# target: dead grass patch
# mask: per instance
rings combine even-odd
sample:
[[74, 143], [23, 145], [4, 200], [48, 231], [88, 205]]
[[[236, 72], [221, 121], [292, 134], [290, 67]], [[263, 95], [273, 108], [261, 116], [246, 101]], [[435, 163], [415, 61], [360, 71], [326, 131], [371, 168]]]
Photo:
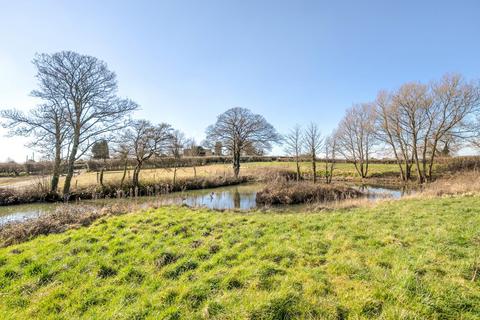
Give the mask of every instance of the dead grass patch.
[[321, 184], [314, 184], [310, 182], [300, 182], [275, 180], [267, 184], [264, 189], [257, 193], [256, 202], [265, 205], [286, 204], [305, 204], [317, 202], [334, 201], [344, 200], [356, 198], [363, 196], [363, 193], [355, 189], [345, 186]]

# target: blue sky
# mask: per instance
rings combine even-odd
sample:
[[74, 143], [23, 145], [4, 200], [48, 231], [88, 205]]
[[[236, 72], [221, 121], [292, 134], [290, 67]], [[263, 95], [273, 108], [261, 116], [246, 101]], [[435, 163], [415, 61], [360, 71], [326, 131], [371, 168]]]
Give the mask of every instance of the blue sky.
[[[31, 61], [35, 53], [71, 50], [95, 56], [105, 61], [118, 75], [120, 95], [135, 99], [143, 108], [135, 116], [157, 122], [168, 122], [199, 140], [203, 139], [205, 127], [214, 122], [217, 115], [230, 107], [241, 106], [262, 114], [282, 133], [297, 123], [317, 122], [325, 134], [332, 130], [351, 104], [373, 100], [379, 89], [393, 89], [406, 81], [427, 81], [438, 78], [446, 72], [459, 72], [471, 79], [480, 79], [480, 32], [480, 1], [272, 1], [268, 0], [170, 1], [0, 1], [0, 108], [17, 107], [26, 110], [38, 102], [28, 96], [30, 91], [36, 87], [35, 74]], [[30, 152], [23, 147], [24, 139], [4, 138], [5, 130], [0, 129], [0, 162], [10, 157], [22, 162]]]

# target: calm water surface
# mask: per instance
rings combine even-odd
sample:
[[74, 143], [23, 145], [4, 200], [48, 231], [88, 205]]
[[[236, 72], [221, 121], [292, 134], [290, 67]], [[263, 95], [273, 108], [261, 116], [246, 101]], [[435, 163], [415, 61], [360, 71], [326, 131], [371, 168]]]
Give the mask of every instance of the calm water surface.
[[[231, 186], [209, 189], [179, 192], [163, 195], [156, 197], [143, 197], [135, 199], [111, 199], [89, 200], [81, 202], [100, 206], [119, 201], [134, 201], [141, 206], [143, 203], [147, 206], [153, 202], [160, 205], [186, 205], [190, 207], [204, 207], [214, 209], [235, 209], [246, 210], [257, 208], [256, 199], [256, 193], [264, 186], [261, 184], [242, 184], [244, 185]], [[53, 211], [59, 204], [48, 204], [40, 203], [38, 204], [32, 204], [8, 206], [0, 206], [0, 225], [10, 222], [34, 218], [46, 213]], [[372, 186], [364, 185], [357, 185], [352, 187], [354, 187], [368, 194], [368, 198], [372, 199], [387, 198], [399, 198], [411, 192], [401, 187]]]

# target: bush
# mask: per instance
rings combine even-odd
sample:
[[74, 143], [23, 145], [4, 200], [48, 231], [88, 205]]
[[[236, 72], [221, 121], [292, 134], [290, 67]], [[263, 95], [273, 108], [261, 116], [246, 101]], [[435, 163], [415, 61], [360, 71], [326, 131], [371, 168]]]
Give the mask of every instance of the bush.
[[43, 188], [39, 187], [34, 187], [30, 188], [16, 190], [10, 189], [0, 188], [0, 206], [20, 204], [28, 203], [41, 202], [52, 202], [59, 201], [60, 197], [55, 193], [51, 193]]
[[257, 203], [266, 205], [285, 204], [300, 204], [327, 201], [333, 201], [357, 198], [364, 195], [363, 193], [351, 187], [320, 184], [314, 184], [310, 182], [276, 181], [268, 184], [264, 189], [257, 193], [256, 198]]

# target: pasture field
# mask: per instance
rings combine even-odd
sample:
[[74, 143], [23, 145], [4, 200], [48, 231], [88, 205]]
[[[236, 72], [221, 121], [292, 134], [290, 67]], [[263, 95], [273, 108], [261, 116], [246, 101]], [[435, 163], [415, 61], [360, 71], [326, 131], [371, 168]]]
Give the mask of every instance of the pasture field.
[[478, 319], [480, 314], [480, 196], [385, 201], [369, 207], [318, 212], [289, 212], [281, 214], [267, 211], [243, 213], [194, 210], [183, 207], [167, 207], [97, 220], [93, 225], [62, 233], [39, 237], [24, 243], [0, 249], [0, 319], [11, 319], [298, 319]]
[[[295, 162], [276, 162], [260, 162], [242, 163], [241, 167], [240, 174], [244, 176], [258, 176], [263, 174], [268, 170], [275, 170], [279, 169], [295, 171]], [[225, 164], [214, 164], [196, 167], [197, 176], [202, 177], [208, 177], [229, 176], [233, 175], [231, 163]], [[157, 181], [173, 180], [173, 168], [160, 168], [158, 169], [145, 169], [141, 171], [140, 178], [141, 182], [149, 183]], [[398, 168], [396, 164], [370, 164], [369, 169], [369, 177], [377, 177], [398, 178]], [[37, 176], [25, 176], [16, 178], [0, 178], [0, 187], [23, 187], [36, 184], [42, 181], [42, 178]], [[72, 183], [72, 187], [84, 188], [97, 184], [97, 172], [84, 172], [73, 178]], [[355, 170], [354, 165], [350, 163], [337, 163], [334, 173], [334, 177], [342, 179], [358, 179], [359, 177]], [[117, 184], [121, 179], [124, 171], [104, 171], [104, 184]], [[194, 178], [194, 167], [184, 167], [178, 168], [176, 173], [178, 178]], [[309, 175], [311, 172], [311, 164], [308, 162], [301, 162], [301, 173]], [[325, 174], [324, 163], [317, 162], [317, 173], [320, 177]], [[134, 170], [131, 169], [127, 171], [126, 181], [130, 181]], [[60, 182], [60, 190], [65, 178], [61, 177]], [[44, 177], [44, 182], [48, 182], [48, 177]]]

